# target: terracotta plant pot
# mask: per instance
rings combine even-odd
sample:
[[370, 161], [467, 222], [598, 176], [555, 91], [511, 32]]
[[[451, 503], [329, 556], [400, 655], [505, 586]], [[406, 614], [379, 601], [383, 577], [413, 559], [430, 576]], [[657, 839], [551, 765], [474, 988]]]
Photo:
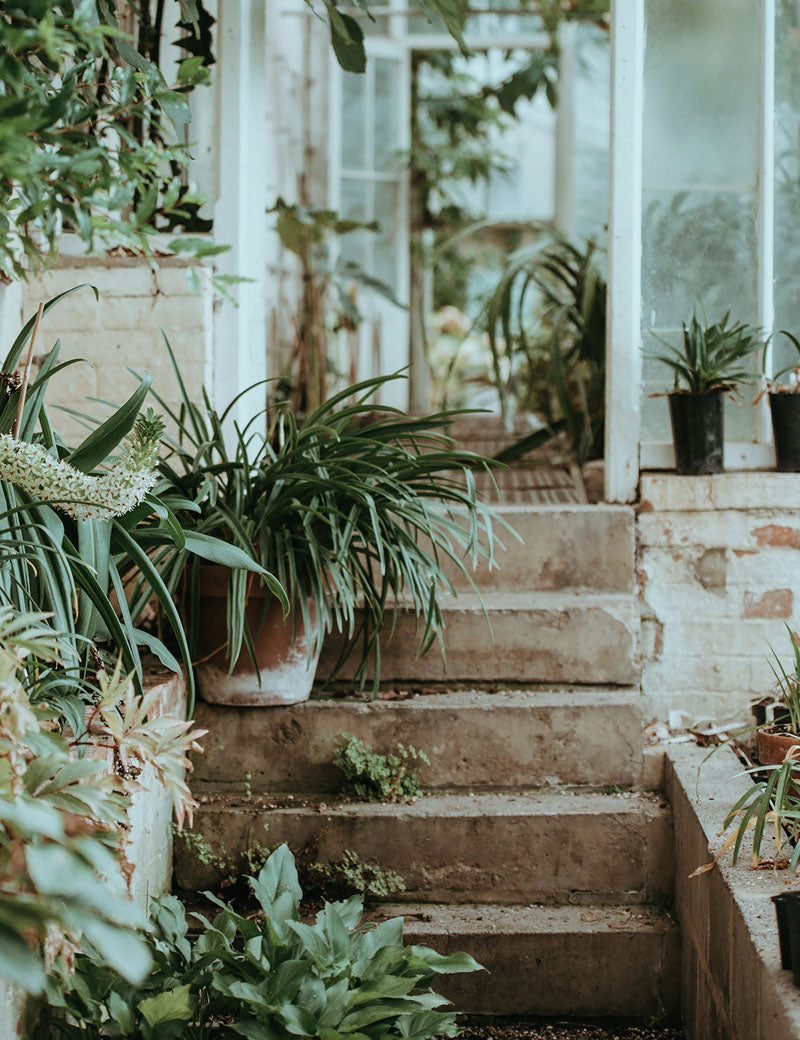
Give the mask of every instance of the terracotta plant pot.
[[800, 745], [800, 736], [770, 728], [757, 730], [757, 751], [758, 759], [761, 765], [780, 765], [785, 759], [787, 753], [790, 748]]
[[[246, 617], [253, 639], [258, 670], [254, 665], [244, 645], [231, 673], [226, 655], [227, 629], [228, 570], [220, 566], [202, 566], [200, 572], [198, 646], [209, 655], [196, 663], [197, 688], [202, 699], [210, 703], [234, 706], [271, 706], [293, 704], [308, 699], [316, 673], [319, 652], [308, 655], [309, 640], [301, 617], [293, 639], [291, 618], [284, 620], [281, 605], [275, 597], [271, 597], [264, 616], [265, 599], [268, 594], [264, 586], [253, 581], [246, 605]], [[310, 636], [312, 644], [316, 641], [316, 626]]]

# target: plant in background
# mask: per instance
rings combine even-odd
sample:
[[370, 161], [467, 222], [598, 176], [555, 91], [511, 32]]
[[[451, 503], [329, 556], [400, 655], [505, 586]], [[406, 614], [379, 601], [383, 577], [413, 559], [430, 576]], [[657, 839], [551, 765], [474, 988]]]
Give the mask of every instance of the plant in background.
[[363, 319], [356, 302], [356, 290], [361, 288], [377, 293], [398, 306], [402, 306], [387, 285], [365, 271], [357, 264], [338, 255], [337, 243], [342, 237], [358, 231], [378, 232], [378, 224], [341, 219], [335, 211], [287, 204], [280, 198], [268, 212], [277, 214], [276, 229], [283, 247], [295, 255], [299, 261], [300, 297], [294, 323], [294, 335], [289, 358], [276, 385], [275, 397], [279, 400], [285, 399], [297, 417], [306, 416], [327, 400], [333, 383], [351, 382], [355, 380], [358, 360], [353, 350], [345, 362], [346, 372], [338, 371], [332, 344], [340, 332], [354, 332]]
[[754, 382], [758, 375], [747, 365], [746, 360], [765, 346], [765, 337], [760, 330], [741, 322], [732, 322], [727, 311], [718, 322], [702, 324], [694, 311], [689, 325], [682, 323], [682, 348], [677, 348], [662, 340], [670, 353], [652, 353], [647, 356], [668, 365], [674, 375], [674, 389], [692, 394], [705, 394], [717, 391], [735, 391], [740, 385]]
[[[504, 422], [510, 422], [512, 405], [537, 412], [552, 432], [567, 431], [571, 452], [579, 462], [603, 455], [606, 334], [606, 284], [596, 260], [597, 246], [590, 240], [582, 250], [544, 225], [531, 224], [528, 229], [539, 239], [510, 255], [498, 282], [486, 303], [480, 321], [485, 322], [492, 352], [494, 372]], [[527, 450], [542, 441], [538, 431], [518, 447]]]
[[327, 862], [313, 862], [306, 864], [302, 871], [305, 898], [344, 899], [358, 894], [365, 899], [385, 899], [406, 890], [406, 885], [400, 874], [373, 861], [363, 861], [357, 853], [349, 849], [344, 851], [342, 860]]
[[224, 903], [209, 896], [220, 909], [211, 923], [198, 913], [192, 915], [202, 928], [199, 937], [191, 939], [186, 915], [178, 899], [168, 896], [156, 901], [148, 941], [155, 968], [142, 986], [133, 986], [90, 955], [77, 957], [74, 979], [63, 989], [53, 985], [48, 993], [53, 1007], [66, 1009], [69, 1019], [53, 1016], [50, 1023], [69, 1040], [126, 1036], [130, 1040], [170, 1040], [178, 1036], [263, 1038], [289, 1035], [333, 1040], [343, 1035], [376, 1040], [393, 1035], [415, 1040], [457, 1035], [455, 1013], [438, 1009], [448, 1002], [431, 989], [437, 975], [475, 971], [481, 967], [465, 953], [441, 955], [425, 947], [403, 945], [403, 919], [395, 918], [375, 926], [361, 924], [363, 902], [357, 895], [344, 902], [326, 903], [311, 924], [298, 920], [302, 892], [290, 851], [281, 845], [250, 884], [262, 912], [255, 918], [242, 917]]
[[[192, 54], [179, 65], [176, 82], [168, 85], [156, 64], [148, 60], [118, 28], [114, 4], [39, 0], [33, 4], [4, 4], [0, 20], [0, 273], [23, 278], [53, 257], [62, 227], [77, 232], [87, 248], [133, 245], [149, 253], [148, 240], [158, 228], [157, 213], [173, 225], [191, 216], [184, 207], [200, 201], [180, 181], [190, 153], [182, 135], [190, 117], [186, 93], [209, 78], [202, 59]], [[198, 14], [193, 0], [182, 0], [181, 9], [190, 19]], [[136, 133], [136, 127], [160, 127], [159, 133]]]
[[349, 733], [343, 733], [334, 743], [334, 763], [346, 777], [341, 793], [364, 802], [375, 801], [384, 802], [416, 797], [420, 792], [420, 785], [416, 772], [411, 763], [419, 761], [430, 766], [430, 761], [426, 754], [399, 742], [394, 752], [383, 754], [375, 752], [372, 748]]
[[[288, 593], [292, 625], [314, 635], [309, 652], [318, 651], [326, 634], [335, 629], [345, 637], [335, 671], [356, 652], [355, 681], [365, 684], [369, 666], [374, 662], [374, 690], [380, 678], [380, 628], [393, 626], [402, 606], [410, 608], [421, 622], [420, 654], [442, 639], [441, 596], [455, 592], [443, 564], [448, 561], [469, 577], [465, 562], [493, 561], [492, 510], [477, 500], [471, 468], [486, 461], [454, 446], [445, 429], [454, 412], [413, 419], [396, 410], [367, 403], [390, 377], [375, 377], [335, 395], [300, 424], [286, 407], [271, 414], [266, 437], [258, 431], [259, 415], [243, 430], [239, 428], [230, 454], [221, 430], [231, 406], [219, 416], [206, 399], [202, 409], [185, 395], [180, 415], [169, 412], [179, 429], [179, 438], [159, 467], [164, 480], [197, 511], [178, 512], [182, 526], [201, 535], [224, 540], [259, 561], [264, 573], [273, 573]], [[257, 671], [253, 627], [246, 621], [245, 606], [250, 595], [246, 574], [237, 572], [229, 580], [227, 640], [223, 634], [215, 646], [224, 649], [231, 670], [245, 650]], [[186, 554], [167, 544], [152, 559], [174, 591], [186, 573], [187, 615], [196, 647], [199, 603], [199, 569]]]
[[[89, 951], [132, 984], [141, 983], [152, 962], [145, 941], [135, 932], [145, 921], [128, 896], [127, 879], [131, 869], [125, 857], [128, 807], [132, 793], [143, 783], [158, 783], [171, 793], [179, 823], [194, 805], [183, 777], [189, 750], [200, 750], [197, 741], [205, 732], [191, 729], [192, 724], [164, 716], [147, 721], [154, 706], [152, 697], [141, 699], [119, 668], [110, 676], [101, 673], [89, 726], [92, 735], [69, 738], [59, 731], [54, 712], [31, 703], [29, 669], [46, 669], [59, 661], [65, 642], [36, 614], [20, 614], [0, 606], [0, 887], [3, 911], [0, 923], [0, 975], [34, 993], [43, 992], [47, 971], [57, 968], [68, 976], [77, 950]], [[104, 748], [107, 758], [96, 756], [97, 748]]]
[[760, 330], [740, 322], [732, 322], [727, 311], [719, 321], [701, 324], [695, 311], [689, 324], [682, 324], [682, 346], [678, 349], [662, 339], [669, 353], [652, 353], [647, 356], [668, 366], [674, 374], [674, 389], [668, 396], [675, 451], [677, 473], [693, 475], [723, 472], [724, 422], [723, 395], [755, 380], [756, 374], [748, 364], [748, 359], [765, 346], [765, 338]]

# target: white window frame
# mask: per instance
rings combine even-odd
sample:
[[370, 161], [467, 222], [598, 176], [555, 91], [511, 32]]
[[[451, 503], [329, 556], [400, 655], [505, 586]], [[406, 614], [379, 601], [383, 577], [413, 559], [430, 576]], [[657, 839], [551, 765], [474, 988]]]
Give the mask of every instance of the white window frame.
[[[609, 280], [607, 353], [605, 485], [607, 501], [628, 502], [636, 499], [640, 469], [675, 469], [674, 449], [670, 442], [641, 442], [642, 346], [641, 309], [642, 193], [645, 20], [645, 0], [620, 0], [612, 5], [612, 110], [610, 156]], [[758, 190], [758, 323], [768, 334], [774, 327], [773, 281], [774, 277], [774, 98], [775, 55], [775, 0], [759, 0], [760, 34], [760, 136]], [[757, 440], [750, 442], [726, 442], [724, 460], [727, 469], [762, 469], [774, 467], [774, 450], [767, 402], [764, 397], [758, 404]], [[765, 363], [770, 368], [771, 346]]]

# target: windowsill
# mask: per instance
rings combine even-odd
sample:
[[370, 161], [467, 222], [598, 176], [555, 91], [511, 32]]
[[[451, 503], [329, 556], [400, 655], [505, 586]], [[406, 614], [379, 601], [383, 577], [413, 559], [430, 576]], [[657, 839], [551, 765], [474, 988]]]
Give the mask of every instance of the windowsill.
[[753, 509], [800, 510], [800, 473], [782, 473], [765, 470], [730, 471], [715, 475], [685, 476], [669, 473], [642, 472], [640, 486], [640, 510], [644, 512], [655, 511], [709, 511], [729, 509], [744, 510]]

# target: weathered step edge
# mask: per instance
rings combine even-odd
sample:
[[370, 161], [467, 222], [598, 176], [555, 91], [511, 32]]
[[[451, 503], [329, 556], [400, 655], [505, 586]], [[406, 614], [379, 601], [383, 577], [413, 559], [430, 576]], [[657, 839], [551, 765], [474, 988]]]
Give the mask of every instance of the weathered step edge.
[[416, 696], [395, 701], [314, 700], [290, 707], [259, 710], [197, 704], [197, 724], [209, 730], [204, 753], [194, 758], [193, 789], [200, 791], [205, 780], [218, 788], [279, 792], [335, 792], [341, 787], [342, 775], [333, 764], [334, 743], [345, 731], [384, 753], [400, 742], [427, 753], [431, 764], [417, 763], [417, 771], [424, 788], [529, 788], [555, 784], [636, 785], [641, 781], [641, 717], [639, 695], [635, 689], [569, 689], [487, 692], [474, 691]]
[[[417, 657], [417, 618], [408, 610], [401, 610], [393, 632], [381, 644], [381, 675], [384, 680], [421, 681], [459, 680], [631, 685], [638, 683], [638, 603], [633, 595], [569, 592], [487, 593], [481, 603], [475, 594], [463, 594], [442, 604], [446, 666], [436, 648], [422, 657]], [[328, 637], [320, 662], [318, 676], [326, 677], [339, 656], [339, 640], [336, 632]], [[355, 663], [348, 663], [340, 675], [344, 679], [352, 676]]]
[[[534, 794], [438, 794], [399, 804], [310, 801], [272, 807], [260, 800], [244, 801], [222, 796], [209, 799], [196, 810], [195, 830], [207, 845], [232, 866], [244, 868], [248, 850], [258, 845], [272, 847], [285, 842], [297, 853], [308, 849], [317, 863], [339, 862], [349, 849], [361, 858], [398, 872], [407, 884], [404, 899], [434, 903], [634, 904], [671, 898], [673, 877], [671, 813], [653, 796], [542, 792]], [[200, 863], [191, 847], [177, 846], [174, 872], [178, 885], [191, 891], [215, 886], [222, 879], [212, 865]]]
[[381, 907], [375, 919], [404, 915], [406, 940], [448, 953], [463, 950], [473, 955], [489, 971], [440, 980], [437, 987], [463, 1011], [476, 1014], [588, 1018], [619, 1018], [676, 1025], [679, 1021], [680, 938], [677, 926], [670, 914], [650, 907], [506, 907], [484, 906], [456, 907], [401, 904]]

